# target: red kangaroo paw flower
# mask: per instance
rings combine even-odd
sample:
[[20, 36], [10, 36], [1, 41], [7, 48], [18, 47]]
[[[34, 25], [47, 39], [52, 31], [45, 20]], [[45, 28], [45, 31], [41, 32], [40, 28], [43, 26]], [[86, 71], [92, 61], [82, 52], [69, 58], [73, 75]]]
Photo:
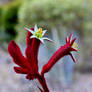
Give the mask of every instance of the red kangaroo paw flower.
[[[35, 73], [38, 73], [38, 52], [40, 44], [41, 43], [38, 39], [34, 38], [31, 39], [30, 36], [32, 36], [32, 34], [28, 32], [27, 35], [27, 47], [25, 53], [26, 53], [26, 57], [23, 56], [20, 49], [17, 44], [13, 41], [10, 42], [8, 46], [8, 51], [11, 56], [13, 59], [14, 63], [18, 65], [19, 66], [21, 67], [14, 67], [15, 72], [18, 73], [23, 74], [27, 74], [26, 78], [31, 80], [32, 79], [36, 78], [37, 74]], [[31, 28], [32, 31], [34, 31], [34, 28]]]
[[26, 63], [26, 59], [22, 54], [19, 47], [18, 46], [14, 41], [11, 41], [8, 46], [8, 51], [11, 56], [12, 57], [14, 62], [18, 65], [25, 68], [25, 67], [29, 66], [28, 63], [27, 61]]
[[75, 37], [71, 42], [72, 33], [69, 37], [69, 38], [68, 40], [66, 36], [66, 44], [65, 45], [60, 47], [52, 56], [48, 62], [48, 63], [44, 65], [42, 70], [41, 73], [42, 75], [50, 70], [53, 66], [58, 60], [66, 55], [70, 55], [72, 58], [74, 62], [75, 62], [75, 61], [71, 53], [69, 52], [73, 51], [77, 51], [77, 49], [72, 47], [75, 47], [73, 46], [74, 42], [76, 39]]
[[11, 41], [8, 46], [8, 51], [11, 56], [13, 59], [14, 63], [18, 65], [18, 67], [14, 67], [14, 71], [19, 74], [24, 74], [26, 75], [26, 79], [33, 80], [33, 79], [37, 79], [40, 83], [43, 88], [43, 90], [39, 89], [41, 88], [38, 89], [42, 92], [49, 92], [44, 76], [41, 76], [41, 74], [39, 74], [38, 69], [38, 55], [39, 47], [41, 42], [44, 42], [44, 39], [49, 40], [51, 40], [45, 37], [43, 38], [44, 33], [45, 35], [46, 30], [42, 31], [42, 28], [39, 28], [39, 30], [35, 24], [35, 27], [30, 29], [26, 28], [24, 28], [28, 31], [27, 36], [27, 47], [25, 51], [26, 57], [23, 56], [19, 47], [14, 41]]

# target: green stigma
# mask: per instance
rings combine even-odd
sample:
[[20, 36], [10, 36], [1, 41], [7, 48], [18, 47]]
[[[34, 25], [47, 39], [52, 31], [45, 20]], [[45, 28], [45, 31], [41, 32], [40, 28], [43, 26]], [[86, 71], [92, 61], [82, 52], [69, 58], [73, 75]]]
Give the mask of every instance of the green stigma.
[[39, 28], [35, 34], [36, 37], [38, 38], [42, 38], [42, 32], [43, 34], [42, 28]]

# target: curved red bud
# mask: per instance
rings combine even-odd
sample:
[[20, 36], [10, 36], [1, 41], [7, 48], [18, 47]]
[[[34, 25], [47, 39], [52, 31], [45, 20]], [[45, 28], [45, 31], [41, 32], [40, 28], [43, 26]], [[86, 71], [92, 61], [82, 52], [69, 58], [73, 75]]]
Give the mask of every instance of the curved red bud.
[[14, 41], [11, 41], [8, 46], [8, 51], [11, 56], [16, 64], [20, 66], [25, 68], [26, 67], [29, 65], [27, 61], [26, 63], [26, 58], [23, 56], [19, 47]]
[[14, 71], [17, 73], [23, 74], [27, 74], [28, 73], [28, 69], [26, 69], [19, 67], [14, 67]]
[[[42, 69], [41, 74], [44, 75], [44, 73], [49, 72], [47, 71], [51, 71], [50, 70], [54, 65], [57, 61], [58, 63], [58, 60], [66, 55], [70, 55], [71, 56], [74, 62], [75, 62], [74, 58], [73, 58], [72, 54], [69, 53], [72, 51], [78, 51], [76, 49], [72, 48], [70, 41], [70, 40], [72, 36], [72, 33], [69, 37], [69, 39], [68, 43], [64, 44], [66, 45], [60, 47], [52, 56], [48, 62], [48, 63], [44, 65]], [[74, 38], [71, 42], [73, 43], [76, 39]], [[66, 37], [66, 41], [67, 43], [67, 38]]]

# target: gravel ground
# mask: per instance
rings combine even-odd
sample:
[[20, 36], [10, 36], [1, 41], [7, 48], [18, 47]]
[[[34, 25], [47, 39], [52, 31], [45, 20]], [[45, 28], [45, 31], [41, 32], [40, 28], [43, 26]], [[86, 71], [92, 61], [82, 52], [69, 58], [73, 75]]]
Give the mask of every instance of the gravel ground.
[[70, 92], [92, 92], [92, 74], [86, 74], [88, 73], [84, 74], [80, 74], [77, 76], [77, 80], [76, 81], [72, 87], [72, 91], [71, 89]]

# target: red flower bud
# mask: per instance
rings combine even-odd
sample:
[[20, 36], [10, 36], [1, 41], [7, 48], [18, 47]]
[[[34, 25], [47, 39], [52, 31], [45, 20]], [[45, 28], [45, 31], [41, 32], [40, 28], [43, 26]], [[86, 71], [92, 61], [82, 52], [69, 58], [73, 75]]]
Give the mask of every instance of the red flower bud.
[[71, 42], [72, 33], [69, 37], [69, 38], [68, 40], [66, 36], [66, 44], [65, 45], [60, 47], [52, 56], [48, 62], [48, 63], [44, 65], [42, 70], [41, 73], [42, 75], [50, 70], [57, 61], [58, 63], [58, 60], [66, 55], [70, 55], [75, 63], [75, 60], [72, 55], [71, 52], [72, 51], [78, 51], [76, 49], [72, 47], [73, 44], [76, 39], [75, 37]]

